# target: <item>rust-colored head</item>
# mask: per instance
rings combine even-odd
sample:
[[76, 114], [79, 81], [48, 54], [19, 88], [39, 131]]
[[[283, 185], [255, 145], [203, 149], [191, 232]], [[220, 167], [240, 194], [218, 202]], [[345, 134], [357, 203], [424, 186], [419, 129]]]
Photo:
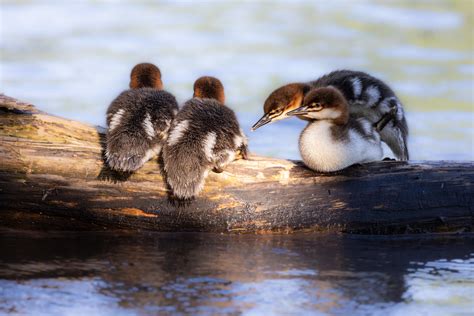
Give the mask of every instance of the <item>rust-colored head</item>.
[[302, 106], [288, 113], [289, 116], [296, 115], [315, 120], [331, 120], [335, 123], [340, 125], [347, 124], [349, 117], [349, 109], [347, 100], [339, 90], [330, 86], [328, 87], [318, 88], [310, 91], [305, 97]]
[[281, 87], [271, 93], [264, 103], [264, 115], [252, 128], [253, 131], [262, 126], [288, 117], [286, 113], [301, 106], [303, 100], [305, 95], [310, 89], [309, 85], [302, 83], [292, 83]]
[[218, 101], [223, 104], [225, 103], [224, 87], [220, 80], [214, 77], [208, 76], [199, 77], [195, 82], [193, 87], [194, 91], [193, 97], [202, 98], [207, 98], [214, 99]]
[[163, 89], [163, 84], [161, 78], [161, 73], [158, 67], [150, 63], [139, 63], [132, 69], [130, 77], [130, 83], [129, 85], [131, 89], [135, 89], [147, 87], [154, 88], [159, 90]]

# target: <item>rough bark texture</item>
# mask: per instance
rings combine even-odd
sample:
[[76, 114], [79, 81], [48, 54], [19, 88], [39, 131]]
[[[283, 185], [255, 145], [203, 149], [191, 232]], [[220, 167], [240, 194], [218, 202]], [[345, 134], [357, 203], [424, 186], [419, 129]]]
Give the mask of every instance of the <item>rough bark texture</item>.
[[0, 227], [28, 229], [59, 230], [135, 229], [167, 231], [258, 232], [329, 231], [361, 233], [387, 233], [461, 231], [472, 231], [474, 207], [473, 195], [474, 166], [472, 162], [459, 163], [453, 162], [381, 162], [352, 167], [337, 173], [319, 174], [307, 169], [299, 162], [267, 158], [251, 155], [248, 161], [236, 161], [221, 174], [210, 173], [201, 196], [189, 205], [180, 207], [171, 204], [157, 160], [151, 160], [138, 172], [130, 176], [113, 173], [105, 167], [102, 158], [104, 129], [45, 114], [33, 106], [0, 94]]

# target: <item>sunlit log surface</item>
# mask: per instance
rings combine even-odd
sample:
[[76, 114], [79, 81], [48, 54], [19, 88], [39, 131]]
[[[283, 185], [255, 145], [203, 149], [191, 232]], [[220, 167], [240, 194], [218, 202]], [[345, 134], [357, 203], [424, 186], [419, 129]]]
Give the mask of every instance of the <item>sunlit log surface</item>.
[[169, 231], [201, 231], [251, 233], [310, 231], [329, 231], [373, 234], [460, 231], [472, 231], [474, 207], [473, 195], [474, 164], [470, 162], [418, 162], [414, 163], [382, 162], [352, 167], [340, 172], [331, 174], [319, 174], [307, 169], [301, 163], [251, 155], [249, 161], [235, 161], [221, 174], [210, 173], [201, 196], [187, 206], [178, 207], [169, 202], [168, 192], [156, 159], [150, 161], [138, 172], [130, 176], [113, 173], [104, 166], [102, 154], [104, 129], [57, 117], [40, 111], [33, 106], [0, 94], [0, 226], [10, 228], [52, 230], [86, 230], [123, 229]]

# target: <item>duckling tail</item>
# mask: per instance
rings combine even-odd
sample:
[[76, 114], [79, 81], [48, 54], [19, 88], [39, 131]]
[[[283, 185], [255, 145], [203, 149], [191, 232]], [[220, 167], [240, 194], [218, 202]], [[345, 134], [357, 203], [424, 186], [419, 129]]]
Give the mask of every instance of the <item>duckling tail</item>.
[[386, 126], [380, 133], [382, 141], [386, 142], [389, 147], [392, 151], [397, 159], [403, 161], [409, 160], [409, 154], [407, 144], [408, 131], [408, 127], [405, 119], [399, 121], [394, 121], [392, 126], [388, 128]]
[[196, 148], [185, 146], [178, 146], [165, 146], [163, 152], [163, 160], [167, 183], [172, 191], [174, 198], [181, 201], [189, 201], [196, 197], [202, 190], [204, 186], [204, 183], [210, 168], [205, 157], [201, 157], [200, 152]]
[[150, 145], [145, 138], [129, 133], [123, 133], [117, 134], [113, 133], [107, 135], [106, 149], [105, 154], [106, 161], [111, 169], [124, 172], [132, 172], [137, 170], [145, 164], [157, 151], [157, 150], [150, 149]]

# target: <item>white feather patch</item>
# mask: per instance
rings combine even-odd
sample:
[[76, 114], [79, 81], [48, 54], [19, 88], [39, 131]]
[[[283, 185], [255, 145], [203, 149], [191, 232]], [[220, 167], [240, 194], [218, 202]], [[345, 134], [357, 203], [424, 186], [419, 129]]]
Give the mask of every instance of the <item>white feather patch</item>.
[[379, 103], [378, 108], [381, 113], [387, 113], [391, 111], [392, 110], [392, 106], [391, 102], [396, 100], [396, 118], [399, 122], [400, 121], [402, 120], [404, 116], [404, 112], [403, 108], [401, 104], [396, 97], [392, 96], [394, 97], [389, 97], [384, 99], [383, 101]]
[[214, 132], [209, 132], [204, 140], [203, 145], [203, 150], [208, 161], [213, 161], [214, 159], [213, 151], [216, 141], [216, 133]]
[[154, 129], [153, 125], [151, 121], [151, 118], [148, 112], [145, 117], [145, 119], [142, 124], [144, 129], [146, 133], [148, 138], [151, 139], [156, 136], [156, 133]]
[[367, 97], [367, 106], [370, 107], [376, 104], [376, 103], [379, 99], [381, 95], [379, 90], [376, 86], [372, 85], [366, 89], [365, 93]]
[[362, 84], [361, 80], [357, 77], [353, 77], [355, 78], [351, 78], [351, 80], [350, 80], [352, 84], [353, 92], [355, 99], [359, 98], [361, 94], [362, 90]]
[[382, 156], [382, 148], [380, 142], [369, 141], [364, 137], [350, 129], [347, 141], [337, 141], [333, 139], [331, 131], [332, 124], [327, 121], [316, 121], [307, 126], [300, 136], [299, 145], [301, 156], [305, 164], [310, 168], [314, 170], [326, 172], [341, 170], [353, 164], [358, 163], [380, 160]]
[[365, 118], [362, 117], [357, 119], [361, 126], [364, 134], [363, 136], [367, 137], [367, 141], [372, 142], [380, 142], [380, 133], [376, 132], [371, 122]]
[[189, 124], [188, 120], [183, 120], [175, 125], [175, 126], [171, 131], [168, 138], [168, 144], [169, 146], [173, 146], [174, 144], [178, 143], [179, 140], [187, 130], [189, 125]]
[[362, 128], [365, 136], [369, 136], [369, 135], [373, 134], [373, 128], [370, 122], [364, 118], [359, 118], [358, 121], [359, 121]]
[[241, 146], [243, 142], [243, 140], [242, 136], [238, 135], [235, 135], [233, 140], [235, 148], [237, 148]]
[[397, 115], [397, 120], [399, 121], [403, 120], [404, 116], [404, 111], [402, 106], [400, 102], [397, 101], [397, 112], [396, 117]]
[[390, 105], [391, 101], [395, 99], [395, 97], [389, 97], [384, 99], [379, 103], [378, 107], [379, 111], [384, 114], [390, 112], [391, 108]]
[[120, 124], [122, 117], [123, 114], [125, 110], [124, 109], [120, 109], [114, 114], [113, 115], [111, 119], [109, 127], [109, 131], [111, 131], [115, 129]]

